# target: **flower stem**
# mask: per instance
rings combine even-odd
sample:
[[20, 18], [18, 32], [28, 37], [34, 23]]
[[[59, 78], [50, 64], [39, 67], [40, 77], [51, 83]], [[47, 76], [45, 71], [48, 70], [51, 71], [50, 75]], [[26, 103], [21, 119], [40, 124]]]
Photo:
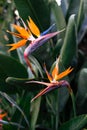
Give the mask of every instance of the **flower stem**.
[[59, 91], [57, 91], [57, 96], [56, 109], [56, 117], [55, 126], [55, 130], [58, 130], [58, 126], [59, 116]]
[[70, 86], [71, 85], [68, 85], [68, 89], [72, 100], [73, 110], [74, 117], [76, 117], [76, 108], [75, 103], [75, 99], [73, 91]]
[[76, 109], [75, 102], [75, 98], [72, 90], [72, 93], [70, 93], [72, 101], [73, 109], [74, 117], [76, 117]]

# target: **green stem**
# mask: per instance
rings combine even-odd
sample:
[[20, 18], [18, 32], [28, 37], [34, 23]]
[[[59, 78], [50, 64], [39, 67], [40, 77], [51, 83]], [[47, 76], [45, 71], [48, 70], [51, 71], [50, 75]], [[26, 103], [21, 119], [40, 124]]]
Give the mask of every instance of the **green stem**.
[[76, 109], [75, 102], [75, 98], [72, 90], [70, 93], [72, 101], [73, 109], [74, 117], [76, 117]]
[[55, 123], [56, 121], [55, 126], [55, 130], [58, 130], [58, 126], [59, 116], [59, 101], [58, 103], [59, 99], [59, 93], [57, 91], [57, 96], [56, 100], [57, 98], [56, 107], [56, 119]]

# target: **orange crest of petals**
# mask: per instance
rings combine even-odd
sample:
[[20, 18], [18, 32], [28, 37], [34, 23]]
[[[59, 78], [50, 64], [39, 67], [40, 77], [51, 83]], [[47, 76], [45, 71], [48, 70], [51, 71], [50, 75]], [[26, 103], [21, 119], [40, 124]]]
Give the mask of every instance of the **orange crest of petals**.
[[56, 64], [52, 72], [52, 76], [55, 81], [56, 81], [66, 76], [70, 73], [72, 72], [73, 68], [70, 67], [64, 71], [59, 74], [59, 69], [58, 65], [59, 61], [59, 57], [56, 62]]
[[73, 68], [69, 67], [69, 68], [57, 75], [56, 76], [55, 80], [58, 80], [66, 76], [70, 73], [72, 72]]
[[59, 72], [58, 61], [59, 63], [59, 57], [58, 60], [57, 59], [56, 64], [52, 72], [52, 75], [50, 75], [46, 68], [46, 65], [45, 67], [45, 71], [50, 82], [53, 82], [54, 80], [54, 82], [61, 79], [66, 76], [70, 73], [72, 72], [73, 68], [70, 67], [64, 71], [60, 73]]

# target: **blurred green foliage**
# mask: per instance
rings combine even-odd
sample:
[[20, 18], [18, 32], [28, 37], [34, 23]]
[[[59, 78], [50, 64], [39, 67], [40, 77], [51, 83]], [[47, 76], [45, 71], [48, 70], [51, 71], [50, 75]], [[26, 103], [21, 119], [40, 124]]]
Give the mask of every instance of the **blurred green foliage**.
[[[30, 129], [31, 130], [62, 130], [76, 130], [87, 129], [87, 80], [86, 82], [87, 76], [87, 0], [61, 0], [61, 7], [57, 4], [56, 0], [36, 0], [38, 1], [32, 0], [0, 0], [0, 109], [8, 113], [8, 117], [4, 118], [2, 123], [4, 130], [13, 130], [11, 129], [17, 130], [22, 129], [26, 130]], [[26, 65], [23, 55], [24, 50], [26, 46], [18, 49], [10, 53], [7, 53], [8, 47], [4, 46], [8, 43], [14, 43], [17, 39], [6, 33], [6, 29], [13, 31], [10, 25], [11, 23], [20, 24], [20, 20], [19, 16], [24, 20], [25, 24], [29, 16], [30, 16], [42, 32], [47, 29], [51, 25], [55, 22], [55, 27], [51, 31], [53, 32], [57, 30], [61, 30], [65, 28], [65, 31], [50, 40], [34, 52], [29, 57], [36, 74], [36, 77], [32, 74], [30, 69]], [[74, 69], [72, 73], [64, 78], [66, 80], [69, 82], [74, 94], [74, 100], [72, 100], [67, 88], [60, 88], [53, 91], [39, 98], [32, 103], [30, 102], [33, 97], [45, 86], [36, 84], [28, 84], [27, 81], [34, 80], [44, 81], [48, 81], [45, 73], [43, 67], [44, 61], [48, 69], [50, 73], [51, 72], [56, 60], [60, 55], [59, 68], [59, 72], [62, 72], [70, 66], [72, 66]], [[73, 113], [73, 103], [74, 101], [76, 112], [76, 117]], [[18, 16], [16, 12], [18, 11], [19, 15]]]

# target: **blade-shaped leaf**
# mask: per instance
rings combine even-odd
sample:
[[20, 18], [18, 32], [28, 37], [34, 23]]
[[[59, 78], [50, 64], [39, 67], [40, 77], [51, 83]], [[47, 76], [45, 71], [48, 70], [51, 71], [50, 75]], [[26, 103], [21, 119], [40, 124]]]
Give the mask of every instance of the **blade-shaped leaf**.
[[82, 68], [79, 74], [78, 83], [77, 99], [76, 101], [77, 103], [77, 108], [80, 108], [76, 110], [78, 110], [78, 113], [87, 113], [87, 104], [86, 106], [87, 98], [87, 68], [83, 68], [83, 70]]
[[[66, 24], [65, 20], [61, 7], [59, 6], [58, 5], [55, 0], [51, 1], [50, 5], [51, 3], [51, 8], [53, 15], [54, 15], [56, 24], [58, 29], [61, 30], [65, 28], [66, 28]], [[60, 37], [64, 39], [65, 32], [64, 31], [61, 35], [60, 33]]]
[[87, 15], [87, 0], [84, 0], [84, 10], [86, 17]]
[[37, 98], [33, 103], [32, 101], [31, 107], [32, 111], [31, 118], [31, 129], [34, 130], [35, 130], [35, 127], [38, 116], [40, 108], [41, 98], [40, 96], [39, 98]]
[[77, 1], [73, 0], [70, 0], [69, 3], [69, 5], [66, 16], [66, 20], [68, 21], [69, 17], [73, 14], [77, 14], [79, 8], [80, 2], [80, 0], [75, 0]]
[[78, 31], [80, 27], [84, 17], [84, 0], [80, 0], [80, 4], [78, 12], [77, 23], [77, 25]]
[[81, 130], [83, 127], [84, 129], [84, 127], [87, 123], [87, 115], [81, 115], [79, 116], [78, 116], [68, 121], [62, 125], [59, 129], [60, 130], [66, 130], [64, 129], [69, 130]]
[[75, 19], [75, 15], [71, 15], [69, 19], [69, 20], [66, 32], [64, 41], [63, 45], [61, 49], [60, 55], [60, 59], [65, 67], [69, 67], [73, 59], [74, 57], [75, 59], [77, 46], [76, 30]]
[[[40, 85], [31, 84], [29, 83], [28, 85], [28, 81], [36, 80], [36, 79], [32, 79], [24, 78], [26, 79], [21, 78], [9, 77], [6, 79], [6, 82], [10, 84], [15, 86], [16, 87], [21, 88], [19, 89], [23, 89], [27, 91], [32, 92], [41, 90], [44, 86]], [[37, 80], [43, 80], [45, 79], [39, 78]]]

